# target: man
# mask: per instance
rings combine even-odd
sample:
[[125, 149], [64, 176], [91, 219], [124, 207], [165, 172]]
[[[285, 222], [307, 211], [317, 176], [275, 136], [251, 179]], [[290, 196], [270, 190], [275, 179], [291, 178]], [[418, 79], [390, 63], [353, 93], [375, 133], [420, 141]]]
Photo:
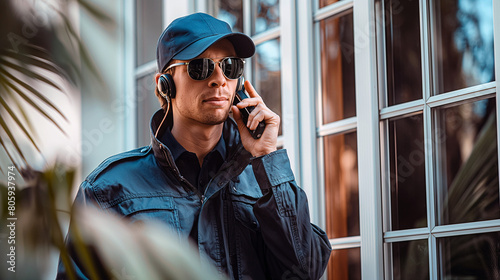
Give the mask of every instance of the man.
[[[255, 51], [255, 45], [247, 35], [232, 32], [228, 24], [206, 14], [198, 13], [174, 20], [159, 37], [157, 48], [158, 72], [155, 77], [158, 88], [156, 93], [163, 107], [151, 119], [152, 142], [150, 146], [117, 155], [105, 161], [82, 182], [76, 201], [86, 204], [94, 203], [101, 209], [122, 215], [132, 222], [154, 220], [168, 224], [182, 240], [190, 240], [197, 245], [199, 252], [217, 268], [220, 273], [234, 279], [319, 279], [324, 272], [331, 250], [327, 236], [322, 230], [310, 223], [306, 194], [296, 185], [285, 150], [276, 150], [280, 118], [268, 108], [248, 81], [244, 85], [250, 97], [232, 106], [238, 79], [242, 76], [245, 58], [251, 57]], [[248, 129], [255, 130], [260, 122], [266, 123], [261, 138], [253, 138]], [[239, 108], [255, 107], [244, 124]], [[234, 120], [228, 117], [231, 110]]]

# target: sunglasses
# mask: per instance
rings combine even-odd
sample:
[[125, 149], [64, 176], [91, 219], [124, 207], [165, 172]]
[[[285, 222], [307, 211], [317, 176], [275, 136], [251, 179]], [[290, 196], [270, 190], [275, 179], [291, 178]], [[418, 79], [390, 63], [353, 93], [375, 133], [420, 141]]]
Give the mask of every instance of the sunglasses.
[[200, 81], [208, 78], [214, 73], [216, 62], [222, 70], [224, 76], [228, 79], [237, 79], [241, 77], [244, 71], [244, 65], [245, 61], [243, 59], [235, 57], [226, 57], [217, 62], [209, 58], [201, 58], [190, 60], [189, 62], [177, 63], [171, 65], [167, 67], [165, 71], [177, 66], [187, 65], [187, 71], [190, 78]]

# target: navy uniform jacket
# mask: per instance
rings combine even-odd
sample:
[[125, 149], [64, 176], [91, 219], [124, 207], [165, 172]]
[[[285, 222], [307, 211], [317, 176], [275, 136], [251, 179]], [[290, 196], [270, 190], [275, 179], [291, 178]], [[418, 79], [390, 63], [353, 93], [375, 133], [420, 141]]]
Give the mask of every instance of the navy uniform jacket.
[[[226, 145], [226, 160], [202, 193], [195, 188], [179, 173], [168, 147], [153, 136], [151, 145], [110, 157], [98, 166], [81, 185], [76, 199], [76, 203], [97, 204], [100, 209], [124, 216], [132, 222], [153, 219], [168, 224], [181, 239], [187, 239], [194, 224], [198, 224], [198, 251], [210, 260], [220, 273], [235, 279], [319, 279], [324, 272], [331, 252], [328, 236], [321, 229], [310, 223], [307, 198], [303, 190], [296, 184], [285, 149], [279, 150], [262, 157], [254, 158], [243, 148], [235, 121], [229, 118], [224, 124], [223, 135]], [[152, 118], [150, 131], [155, 132], [165, 112], [160, 109]], [[86, 278], [85, 272], [78, 266], [76, 270], [81, 278]], [[64, 267], [60, 264], [58, 278], [64, 278]], [[166, 122], [172, 122], [170, 114]], [[79, 262], [73, 260], [77, 267]], [[161, 127], [169, 127], [170, 123]]]

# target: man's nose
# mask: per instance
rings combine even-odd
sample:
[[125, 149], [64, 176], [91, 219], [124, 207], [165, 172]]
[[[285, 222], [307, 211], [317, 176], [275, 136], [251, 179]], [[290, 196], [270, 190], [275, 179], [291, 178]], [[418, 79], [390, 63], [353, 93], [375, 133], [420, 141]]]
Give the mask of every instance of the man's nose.
[[211, 76], [209, 80], [209, 86], [212, 87], [216, 87], [225, 86], [226, 82], [226, 78], [223, 73], [220, 63], [216, 63], [214, 70], [214, 72]]

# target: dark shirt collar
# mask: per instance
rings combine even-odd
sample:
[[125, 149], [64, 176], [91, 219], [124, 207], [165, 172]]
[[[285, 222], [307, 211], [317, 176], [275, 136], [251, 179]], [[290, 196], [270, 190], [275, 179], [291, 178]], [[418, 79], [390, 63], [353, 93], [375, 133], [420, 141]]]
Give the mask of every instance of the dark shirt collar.
[[[184, 152], [188, 152], [175, 138], [172, 134], [170, 129], [172, 128], [168, 127], [163, 135], [160, 140], [169, 148], [172, 154], [174, 161], [178, 161], [177, 160]], [[212, 151], [212, 152], [215, 151], [219, 153], [223, 160], [226, 158], [226, 147], [224, 139], [221, 134], [221, 136], [218, 142]]]

